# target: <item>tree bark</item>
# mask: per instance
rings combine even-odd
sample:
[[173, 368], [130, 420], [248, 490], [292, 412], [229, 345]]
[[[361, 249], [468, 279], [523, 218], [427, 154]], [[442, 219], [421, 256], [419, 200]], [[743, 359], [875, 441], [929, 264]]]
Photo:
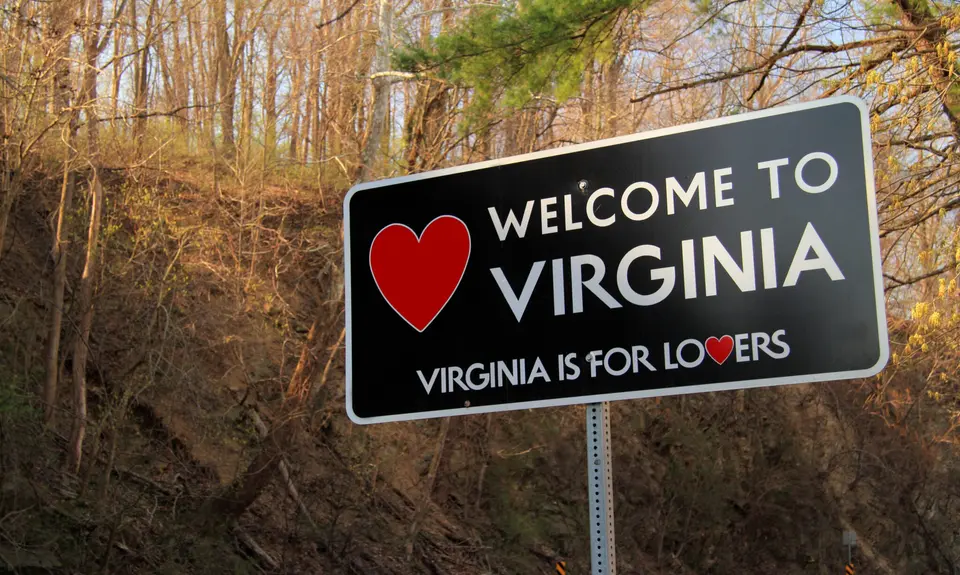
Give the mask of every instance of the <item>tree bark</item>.
[[[360, 179], [365, 182], [371, 178], [376, 169], [380, 153], [381, 144], [387, 133], [387, 126], [386, 122], [389, 103], [390, 85], [390, 79], [383, 76], [373, 78], [373, 110], [366, 141], [363, 152]], [[390, 64], [390, 57], [392, 34], [392, 16], [393, 12], [391, 0], [378, 0], [378, 25], [379, 35], [372, 73], [387, 71]]]
[[275, 155], [277, 139], [277, 122], [278, 118], [276, 100], [279, 71], [276, 56], [276, 42], [280, 24], [275, 23], [268, 33], [267, 48], [267, 59], [263, 98], [264, 116], [264, 153], [267, 160], [272, 161]]
[[619, 54], [619, 47], [618, 45], [616, 53], [608, 65], [604, 75], [605, 85], [605, 98], [606, 100], [604, 110], [606, 116], [605, 121], [605, 137], [612, 137], [618, 135], [619, 128], [618, 115], [618, 110], [620, 101], [618, 97], [618, 88], [621, 84], [624, 64], [623, 58]]
[[[66, 265], [68, 241], [65, 227], [67, 211], [71, 209], [77, 174], [73, 170], [75, 155], [73, 143], [75, 139], [77, 120], [77, 112], [70, 112], [69, 124], [65, 134], [66, 145], [61, 191], [56, 228], [52, 242], [51, 254], [54, 265], [53, 292], [48, 314], [48, 334], [45, 347], [45, 370], [42, 394], [44, 405], [44, 423], [50, 425], [55, 414], [60, 373], [59, 357], [66, 274]], [[58, 3], [51, 16], [50, 27], [51, 37], [60, 38], [56, 47], [52, 93], [52, 113], [58, 117], [70, 106], [69, 60], [71, 35], [68, 31], [75, 7], [68, 2]]]
[[103, 8], [101, 0], [88, 0], [86, 14], [85, 55], [86, 59], [83, 80], [83, 92], [86, 105], [88, 152], [91, 169], [89, 185], [91, 204], [88, 230], [86, 259], [81, 282], [78, 309], [81, 314], [79, 333], [75, 343], [72, 369], [74, 392], [74, 418], [67, 464], [74, 473], [79, 471], [82, 458], [82, 450], [86, 427], [87, 410], [85, 373], [89, 347], [89, 339], [93, 318], [93, 296], [97, 270], [98, 246], [103, 200], [103, 191], [100, 179], [99, 119], [96, 109], [99, 47]]
[[[253, 101], [254, 97], [253, 80], [255, 72], [253, 38], [246, 46], [246, 62], [242, 65], [241, 84], [242, 101], [241, 106], [241, 124], [239, 132], [241, 141], [240, 150], [245, 166], [250, 158], [251, 147], [253, 132]], [[239, 59], [243, 61], [243, 54]]]
[[0, 87], [0, 163], [0, 191], [3, 197], [0, 207], [0, 262], [3, 258], [6, 245], [5, 240], [11, 212], [14, 205], [21, 192], [22, 184], [22, 152], [24, 124], [17, 109], [18, 92], [26, 82], [23, 66], [25, 60], [22, 56], [24, 46], [28, 40], [24, 35], [25, 19], [22, 12], [18, 12], [15, 23], [5, 30], [3, 44], [0, 48], [0, 73], [3, 81]]
[[66, 221], [65, 214], [71, 208], [76, 182], [76, 174], [73, 170], [75, 155], [72, 145], [76, 128], [76, 121], [71, 121], [66, 137], [67, 147], [64, 161], [60, 203], [58, 209], [57, 225], [51, 253], [54, 264], [53, 291], [51, 304], [49, 309], [48, 332], [45, 353], [45, 369], [43, 393], [44, 409], [44, 422], [48, 425], [52, 423], [55, 413], [60, 372], [59, 356], [66, 277], [67, 250], [69, 243], [65, 227]]
[[[131, 6], [129, 10], [134, 11], [134, 17], [128, 26], [120, 26], [115, 33], [113, 43], [113, 66], [111, 82], [111, 115], [116, 118], [119, 114], [119, 98], [122, 75], [124, 71], [123, 60], [122, 56], [127, 45], [126, 31], [128, 28], [135, 39], [136, 22], [135, 15], [135, 2], [130, 2]], [[68, 4], [68, 2], [62, 2], [62, 4]]]
[[[303, 69], [302, 59], [298, 58], [293, 64], [291, 72], [291, 88], [288, 100], [291, 117], [291, 131], [289, 149], [289, 155], [291, 160], [295, 161], [299, 160], [298, 149], [300, 137], [300, 103]], [[300, 13], [299, 6], [295, 6], [291, 34], [295, 35], [298, 34]]]
[[231, 39], [228, 32], [226, 16], [226, 0], [214, 0], [212, 4], [214, 12], [214, 19], [216, 46], [216, 71], [219, 94], [219, 107], [221, 118], [222, 143], [225, 153], [230, 154], [235, 150], [234, 125], [234, 117], [236, 98], [236, 77], [233, 64], [231, 45]]
[[[320, 31], [313, 28], [311, 32], [310, 53], [310, 75], [308, 85], [308, 96], [307, 105], [310, 129], [309, 138], [313, 161], [320, 163], [321, 158], [320, 139], [320, 111], [319, 107], [320, 87], [320, 68], [321, 60], [319, 38]], [[305, 149], [303, 158], [307, 159], [307, 150]], [[321, 2], [321, 15], [323, 6]]]
[[[194, 91], [194, 100], [200, 99], [202, 93], [204, 109], [201, 115], [203, 124], [202, 133], [207, 145], [213, 150], [216, 146], [216, 130], [217, 72], [216, 59], [212, 62], [204, 54], [205, 41], [201, 32], [202, 28], [201, 20], [197, 15], [195, 10], [191, 10], [188, 17], [188, 37], [191, 38], [190, 47], [191, 61], [197, 61], [198, 83]], [[206, 44], [213, 46], [215, 52], [215, 39], [209, 37]]]
[[[151, 0], [146, 18], [144, 32], [144, 43], [137, 57], [137, 63], [135, 69], [135, 79], [134, 112], [137, 116], [134, 122], [134, 139], [137, 161], [143, 157], [143, 147], [147, 120], [144, 115], [147, 110], [148, 92], [149, 57], [152, 41], [152, 25], [157, 4], [157, 0]], [[136, 5], [136, 0], [129, 0], [132, 7]], [[134, 37], [137, 37], [134, 30]]]
[[5, 239], [10, 217], [15, 200], [19, 197], [22, 189], [22, 176], [19, 159], [19, 145], [15, 142], [6, 142], [5, 149], [3, 153], [3, 172], [0, 176], [0, 189], [3, 193], [3, 200], [0, 204], [0, 262], [5, 254], [6, 243]]
[[[193, 63], [185, 58], [183, 42], [181, 38], [181, 24], [184, 17], [182, 6], [176, 6], [175, 20], [172, 25], [171, 33], [173, 41], [172, 68], [164, 72], [171, 77], [173, 88], [173, 96], [176, 107], [188, 107], [191, 82], [191, 72]], [[191, 114], [189, 110], [185, 109], [178, 112], [176, 117], [182, 136], [187, 136], [186, 130]]]

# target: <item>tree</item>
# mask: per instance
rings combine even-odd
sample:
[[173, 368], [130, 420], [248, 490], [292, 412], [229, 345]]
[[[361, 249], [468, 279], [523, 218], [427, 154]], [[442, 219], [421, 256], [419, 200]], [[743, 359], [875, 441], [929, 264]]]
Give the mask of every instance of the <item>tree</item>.
[[[136, 150], [136, 159], [142, 159], [147, 117], [148, 87], [150, 52], [154, 39], [153, 23], [157, 6], [157, 0], [150, 0], [147, 16], [145, 21], [143, 46], [139, 50], [135, 60], [134, 77], [134, 111], [135, 117], [133, 134]], [[131, 7], [131, 22], [136, 25], [136, 14], [135, 10], [136, 0], [128, 0]], [[137, 45], [136, 39], [133, 45]]]
[[64, 140], [67, 145], [64, 153], [63, 172], [60, 201], [58, 206], [56, 227], [52, 241], [51, 256], [54, 264], [53, 293], [49, 308], [47, 338], [45, 352], [43, 395], [44, 405], [44, 422], [49, 425], [52, 421], [55, 413], [60, 372], [59, 359], [67, 265], [67, 248], [66, 214], [71, 208], [76, 185], [76, 173], [75, 169], [76, 155], [73, 144], [77, 130], [77, 112], [67, 110], [71, 103], [71, 92], [69, 63], [71, 38], [70, 23], [78, 6], [64, 2], [56, 5], [49, 18], [50, 36], [59, 39], [55, 53], [56, 63], [51, 92], [53, 113], [58, 117], [65, 112], [69, 112], [69, 119], [64, 130]]
[[372, 115], [366, 137], [366, 142], [361, 160], [360, 181], [368, 181], [374, 172], [379, 156], [379, 151], [386, 133], [391, 80], [385, 74], [389, 65], [392, 46], [393, 9], [391, 0], [378, 0], [378, 37], [374, 62], [371, 75], [373, 86], [373, 92]]
[[102, 0], [87, 0], [84, 14], [83, 29], [85, 66], [83, 76], [81, 101], [85, 103], [85, 112], [87, 128], [87, 152], [90, 171], [88, 182], [88, 193], [90, 205], [86, 255], [81, 282], [78, 306], [80, 317], [79, 332], [75, 340], [72, 365], [74, 416], [67, 462], [69, 469], [77, 473], [80, 468], [87, 421], [87, 402], [86, 371], [94, 309], [94, 290], [97, 277], [100, 235], [103, 207], [103, 188], [101, 180], [99, 119], [97, 105], [97, 83], [99, 72], [98, 59], [103, 47], [101, 43], [101, 30], [103, 14]]
[[550, 96], [562, 101], [579, 93], [584, 72], [612, 38], [618, 23], [628, 12], [641, 8], [645, 3], [637, 0], [568, 1], [533, 0], [499, 7], [478, 7], [453, 30], [439, 35], [426, 46], [411, 44], [396, 52], [394, 63], [401, 70], [435, 74], [451, 82], [470, 86], [474, 91], [471, 107], [474, 117], [480, 117], [498, 102], [516, 110], [537, 97]]
[[[219, 97], [218, 106], [221, 117], [221, 135], [223, 147], [228, 155], [232, 154], [235, 148], [234, 128], [234, 119], [236, 96], [236, 76], [234, 62], [234, 52], [236, 45], [232, 48], [227, 22], [227, 7], [226, 0], [214, 0], [211, 4], [213, 15], [214, 42], [216, 47], [214, 68], [215, 72], [217, 93]], [[241, 12], [240, 4], [235, 10], [234, 28], [235, 32], [235, 41], [239, 26], [237, 18]]]

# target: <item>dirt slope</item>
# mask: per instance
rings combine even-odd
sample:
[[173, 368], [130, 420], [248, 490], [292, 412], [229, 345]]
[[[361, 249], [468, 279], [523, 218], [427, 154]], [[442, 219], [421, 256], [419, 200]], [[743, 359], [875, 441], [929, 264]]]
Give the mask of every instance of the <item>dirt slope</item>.
[[[53, 559], [61, 573], [452, 573], [552, 573], [555, 560], [567, 560], [569, 574], [587, 573], [587, 511], [582, 406], [455, 418], [438, 453], [439, 420], [358, 428], [346, 418], [343, 407], [340, 209], [293, 185], [261, 190], [216, 190], [192, 173], [148, 173], [109, 179], [105, 266], [100, 280], [90, 362], [92, 428], [85, 458], [94, 463], [77, 478], [60, 472], [60, 464], [70, 411], [67, 379], [54, 428], [42, 430], [35, 391], [40, 382], [51, 265], [48, 254], [55, 181], [36, 180], [16, 213], [14, 238], [0, 263], [0, 440], [0, 535], [0, 569], [25, 572], [29, 564]], [[839, 532], [852, 525], [865, 543], [864, 565], [886, 573], [936, 572], [945, 561], [924, 559], [933, 552], [929, 539], [916, 535], [915, 482], [899, 481], [896, 493], [879, 488], [893, 475], [935, 463], [918, 456], [912, 439], [899, 437], [862, 409], [863, 396], [856, 382], [615, 403], [614, 407], [616, 524], [620, 573], [837, 573], [844, 558]], [[244, 472], [259, 443], [255, 417], [270, 425], [312, 319], [320, 317], [324, 346], [302, 432], [287, 449], [290, 476], [307, 512], [299, 508], [283, 481], [275, 481], [236, 525], [200, 532], [194, 519], [203, 502]], [[859, 452], [880, 460], [893, 450], [907, 455], [872, 466]], [[430, 461], [439, 454], [437, 477], [428, 493]], [[68, 301], [80, 269], [74, 252]], [[115, 438], [114, 466], [107, 468]], [[76, 312], [68, 306], [67, 327]]]

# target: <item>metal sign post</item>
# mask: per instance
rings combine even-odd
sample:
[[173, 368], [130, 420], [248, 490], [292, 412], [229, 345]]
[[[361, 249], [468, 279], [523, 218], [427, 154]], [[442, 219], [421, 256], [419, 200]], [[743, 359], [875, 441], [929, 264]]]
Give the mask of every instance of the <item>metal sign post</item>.
[[856, 533], [853, 531], [843, 531], [843, 545], [847, 547], [847, 563], [845, 566], [845, 575], [855, 575], [855, 570], [852, 559], [852, 549], [856, 546], [857, 542]]
[[612, 481], [612, 458], [610, 442], [609, 402], [587, 404], [586, 416], [589, 500], [590, 504], [590, 542], [592, 570], [592, 575], [616, 575], [616, 565]]

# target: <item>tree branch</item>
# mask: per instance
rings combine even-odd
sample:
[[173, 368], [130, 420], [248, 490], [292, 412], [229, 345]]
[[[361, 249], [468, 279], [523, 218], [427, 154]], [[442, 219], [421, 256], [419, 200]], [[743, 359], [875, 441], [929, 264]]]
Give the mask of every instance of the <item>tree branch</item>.
[[355, 0], [352, 5], [347, 8], [340, 14], [331, 19], [321, 23], [316, 24], [315, 26], [317, 29], [321, 29], [342, 19], [346, 16], [359, 4], [360, 0]]
[[943, 266], [937, 269], [917, 277], [902, 280], [895, 277], [891, 274], [884, 273], [883, 276], [887, 279], [896, 283], [896, 285], [888, 286], [884, 289], [887, 291], [915, 284], [927, 279], [937, 276], [946, 272], [957, 265], [954, 262]]
[[827, 54], [843, 52], [850, 50], [895, 42], [902, 42], [902, 36], [885, 36], [879, 38], [849, 42], [849, 43], [835, 45], [801, 44], [772, 55], [759, 64], [742, 68], [738, 70], [704, 78], [689, 81], [676, 85], [658, 89], [630, 100], [630, 103], [640, 103], [657, 96], [738, 78], [761, 70], [786, 57], [796, 54], [810, 52], [820, 54]]
[[[777, 50], [777, 52], [783, 52], [799, 32], [813, 3], [813, 0], [808, 0], [802, 9], [793, 28]], [[759, 81], [745, 101], [750, 102], [761, 90], [766, 80], [772, 71], [776, 62], [772, 61], [765, 69]]]

